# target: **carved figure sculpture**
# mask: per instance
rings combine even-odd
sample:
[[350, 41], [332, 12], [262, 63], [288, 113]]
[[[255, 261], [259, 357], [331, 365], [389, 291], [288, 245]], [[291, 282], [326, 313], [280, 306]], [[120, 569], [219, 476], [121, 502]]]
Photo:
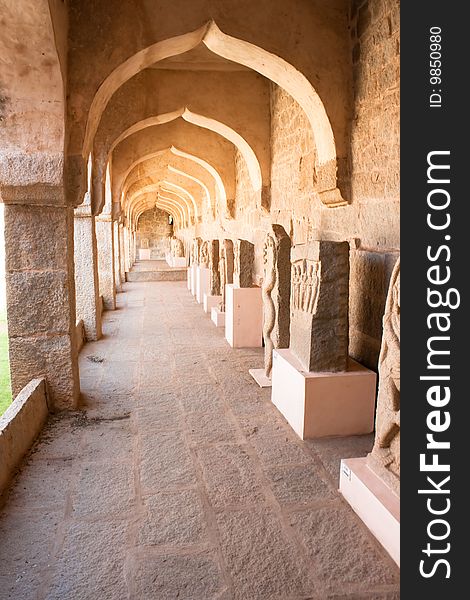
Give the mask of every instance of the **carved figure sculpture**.
[[174, 236], [173, 236], [170, 241], [170, 251], [172, 256], [177, 257], [184, 257], [184, 249], [183, 242], [178, 238]]
[[220, 250], [219, 270], [220, 276], [220, 288], [222, 299], [219, 308], [221, 312], [225, 312], [225, 301], [226, 295], [225, 288], [226, 284], [233, 283], [234, 255], [233, 244], [232, 240], [225, 239], [222, 243]]
[[215, 296], [220, 295], [220, 285], [219, 262], [219, 240], [213, 240], [208, 244], [209, 252], [209, 258], [210, 280], [210, 295]]
[[200, 247], [199, 258], [199, 263], [201, 267], [209, 268], [209, 242], [207, 241], [202, 242], [202, 243]]
[[272, 349], [285, 348], [289, 347], [290, 303], [290, 254], [291, 242], [289, 237], [282, 226], [274, 224], [271, 232], [267, 234], [263, 251], [264, 263], [264, 275], [262, 287], [263, 309], [263, 335], [265, 350], [264, 355], [265, 375], [270, 378], [272, 369]]
[[375, 472], [398, 494], [400, 478], [400, 259], [398, 259], [392, 273], [383, 320], [383, 332], [381, 349], [379, 359], [379, 385], [377, 405], [375, 442], [371, 453], [368, 457], [368, 465]]
[[254, 258], [254, 245], [246, 240], [236, 240], [233, 245], [234, 263], [233, 284], [234, 282], [235, 287], [239, 287], [243, 288], [252, 286], [252, 282]]

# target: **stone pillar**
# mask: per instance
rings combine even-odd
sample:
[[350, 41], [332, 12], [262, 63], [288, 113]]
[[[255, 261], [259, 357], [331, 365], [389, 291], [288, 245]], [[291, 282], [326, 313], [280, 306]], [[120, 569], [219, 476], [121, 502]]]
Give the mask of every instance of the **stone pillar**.
[[96, 233], [98, 249], [98, 259], [99, 287], [100, 293], [103, 297], [105, 309], [112, 310], [116, 309], [116, 295], [114, 269], [113, 232], [113, 223], [111, 215], [101, 214], [96, 219]]
[[121, 284], [126, 282], [125, 276], [126, 268], [125, 245], [125, 227], [121, 224], [119, 224], [119, 250], [120, 268], [120, 272]]
[[86, 339], [92, 341], [100, 339], [102, 334], [101, 325], [101, 309], [99, 289], [97, 245], [95, 227], [95, 219], [91, 212], [91, 206], [83, 205], [74, 210], [74, 254], [77, 320], [82, 319], [85, 329]]
[[[75, 408], [78, 404], [80, 390], [79, 385], [78, 356], [75, 330], [74, 233], [73, 209], [63, 206], [62, 192], [58, 191], [54, 199], [54, 189], [47, 188], [48, 197], [41, 203], [35, 189], [34, 204], [20, 203], [25, 187], [19, 191], [2, 189], [2, 196], [5, 203], [5, 233], [7, 302], [10, 364], [13, 397], [34, 378], [46, 377], [50, 406], [56, 409]], [[7, 198], [12, 191], [13, 199]]]
[[121, 289], [120, 261], [120, 253], [119, 230], [119, 225], [117, 221], [113, 221], [113, 238], [114, 260], [114, 268], [115, 288], [117, 292], [122, 290]]

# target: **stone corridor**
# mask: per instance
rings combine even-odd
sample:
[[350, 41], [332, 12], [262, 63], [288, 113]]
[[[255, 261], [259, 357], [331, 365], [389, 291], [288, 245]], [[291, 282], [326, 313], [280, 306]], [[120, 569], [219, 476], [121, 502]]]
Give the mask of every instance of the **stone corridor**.
[[247, 369], [263, 365], [263, 350], [230, 349], [220, 329], [216, 329], [189, 293], [184, 282], [139, 282], [123, 284], [124, 292], [118, 295], [118, 310], [104, 314], [104, 339], [85, 345], [80, 356], [81, 387], [86, 404], [85, 410], [53, 417], [26, 461], [10, 492], [0, 518], [0, 598], [20, 600], [106, 600], [225, 599], [256, 600], [331, 599], [392, 600], [398, 598], [398, 569], [337, 492], [339, 458], [365, 455], [371, 448], [373, 436], [301, 442], [270, 402], [270, 390], [257, 388]]

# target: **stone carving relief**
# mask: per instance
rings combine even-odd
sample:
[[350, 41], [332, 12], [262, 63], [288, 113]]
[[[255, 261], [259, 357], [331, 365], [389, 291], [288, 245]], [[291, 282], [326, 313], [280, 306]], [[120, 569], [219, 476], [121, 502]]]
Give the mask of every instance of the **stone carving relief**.
[[225, 239], [222, 243], [220, 249], [219, 269], [220, 279], [220, 291], [222, 298], [219, 308], [222, 312], [225, 312], [225, 305], [226, 293], [225, 288], [226, 284], [233, 283], [234, 259], [234, 245], [232, 240]]
[[321, 372], [335, 372], [347, 370], [349, 333], [348, 329], [349, 273], [349, 242], [316, 241], [293, 247], [291, 255], [291, 299], [290, 348], [306, 371]]
[[199, 263], [201, 267], [208, 268], [209, 266], [209, 242], [207, 241], [203, 241], [200, 247], [199, 258]]
[[170, 252], [172, 256], [177, 257], [184, 257], [184, 249], [183, 242], [178, 238], [174, 236], [170, 239]]
[[200, 249], [202, 241], [200, 237], [196, 238], [192, 241], [191, 252], [191, 264], [194, 265], [200, 264], [199, 263]]
[[252, 283], [254, 259], [254, 245], [246, 240], [236, 240], [233, 246], [234, 252], [234, 265], [233, 282], [236, 287], [252, 287]]
[[379, 359], [379, 383], [376, 420], [376, 430], [374, 446], [368, 457], [368, 465], [378, 475], [398, 494], [400, 482], [400, 259], [398, 259], [392, 273], [383, 320], [383, 332], [381, 348]]
[[215, 296], [220, 295], [220, 284], [219, 261], [219, 240], [212, 240], [209, 244], [209, 259], [210, 281], [210, 295]]
[[274, 224], [271, 232], [267, 234], [263, 250], [264, 266], [264, 275], [262, 287], [263, 309], [263, 336], [265, 349], [264, 358], [265, 373], [267, 377], [271, 377], [272, 365], [272, 353], [274, 349], [285, 348], [289, 347], [290, 307], [291, 266], [290, 259], [291, 240], [282, 226]]
[[149, 249], [149, 239], [147, 238], [142, 238], [140, 242], [140, 248], [143, 249]]

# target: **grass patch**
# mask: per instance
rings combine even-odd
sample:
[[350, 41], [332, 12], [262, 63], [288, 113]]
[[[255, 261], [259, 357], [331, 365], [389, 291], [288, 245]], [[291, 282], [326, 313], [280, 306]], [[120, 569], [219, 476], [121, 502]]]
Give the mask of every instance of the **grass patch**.
[[3, 414], [10, 404], [12, 399], [10, 379], [9, 359], [8, 352], [8, 338], [6, 322], [6, 317], [4, 314], [0, 314], [0, 415]]

